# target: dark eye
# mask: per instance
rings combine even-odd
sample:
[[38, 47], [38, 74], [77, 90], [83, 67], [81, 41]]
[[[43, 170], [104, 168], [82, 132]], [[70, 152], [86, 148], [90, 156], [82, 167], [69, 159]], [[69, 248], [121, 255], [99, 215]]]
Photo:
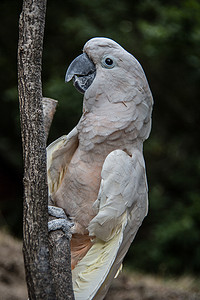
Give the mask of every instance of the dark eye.
[[110, 58], [106, 58], [105, 61], [106, 64], [110, 66], [113, 64], [113, 60]]
[[102, 66], [105, 68], [111, 69], [112, 68], [115, 66], [115, 61], [113, 57], [109, 56], [105, 56], [102, 60]]

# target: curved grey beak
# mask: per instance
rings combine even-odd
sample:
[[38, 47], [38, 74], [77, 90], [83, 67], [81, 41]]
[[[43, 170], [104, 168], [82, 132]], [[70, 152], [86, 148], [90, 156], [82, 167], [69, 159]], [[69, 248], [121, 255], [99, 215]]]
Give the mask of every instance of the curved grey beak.
[[94, 64], [87, 55], [86, 53], [83, 53], [73, 60], [72, 62], [69, 66], [67, 70], [65, 78], [65, 82], [69, 82], [72, 78], [73, 79], [73, 83], [79, 92], [84, 93], [89, 87], [92, 83], [95, 77], [96, 73], [96, 69]]

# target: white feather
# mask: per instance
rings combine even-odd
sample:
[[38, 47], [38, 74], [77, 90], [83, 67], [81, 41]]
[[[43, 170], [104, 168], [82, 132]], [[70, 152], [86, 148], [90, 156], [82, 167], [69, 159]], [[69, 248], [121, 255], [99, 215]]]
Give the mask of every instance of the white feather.
[[[104, 163], [101, 174], [102, 178], [98, 198], [93, 205], [97, 211], [97, 215], [92, 219], [88, 227], [89, 232], [91, 236], [96, 236], [93, 245], [84, 258], [78, 264], [72, 272], [73, 276], [74, 291], [76, 300], [89, 299], [103, 299], [107, 291], [110, 281], [114, 278], [131, 243], [143, 219], [147, 212], [147, 193], [144, 172], [144, 168], [140, 166], [143, 160], [141, 155], [131, 157], [122, 150], [115, 150], [108, 155]], [[143, 186], [143, 191], [141, 197], [137, 196], [138, 185], [141, 185], [141, 179], [144, 181]]]

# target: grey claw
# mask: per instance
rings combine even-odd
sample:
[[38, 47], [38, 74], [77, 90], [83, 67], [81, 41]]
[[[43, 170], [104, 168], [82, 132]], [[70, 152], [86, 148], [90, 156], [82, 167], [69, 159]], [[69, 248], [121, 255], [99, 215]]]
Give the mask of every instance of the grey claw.
[[52, 206], [48, 206], [48, 214], [52, 216], [57, 218], [59, 219], [55, 219], [48, 222], [48, 231], [54, 231], [59, 229], [63, 230], [63, 231], [70, 240], [71, 236], [71, 228], [74, 224], [68, 218], [65, 213], [63, 209], [58, 207]]
[[59, 218], [67, 219], [67, 217], [63, 209], [59, 207], [52, 206], [48, 206], [48, 211], [49, 215]]
[[49, 231], [54, 231], [59, 229], [64, 230], [62, 231], [66, 234], [67, 238], [71, 239], [71, 234], [70, 230], [73, 225], [71, 222], [65, 219], [55, 219], [48, 222], [48, 231], [51, 232]]

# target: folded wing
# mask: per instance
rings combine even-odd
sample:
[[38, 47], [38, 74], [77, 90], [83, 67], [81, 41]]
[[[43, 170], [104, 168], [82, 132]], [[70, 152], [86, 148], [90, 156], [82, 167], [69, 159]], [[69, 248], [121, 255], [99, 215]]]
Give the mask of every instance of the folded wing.
[[67, 135], [65, 135], [59, 138], [52, 143], [47, 147], [47, 169], [48, 181], [49, 193], [51, 194], [55, 193], [60, 185], [65, 174], [69, 164], [78, 146], [78, 132], [76, 127]]
[[72, 272], [75, 297], [76, 300], [87, 299], [103, 299], [113, 279], [121, 266], [122, 261], [132, 242], [138, 229], [147, 213], [148, 200], [147, 199], [147, 189], [145, 171], [143, 158], [139, 151], [131, 156], [121, 150], [115, 150], [108, 155], [104, 163], [101, 174], [102, 178], [98, 197], [94, 204], [94, 208], [97, 214], [91, 221], [88, 227], [90, 236], [95, 236], [94, 243], [88, 252], [75, 268]]

